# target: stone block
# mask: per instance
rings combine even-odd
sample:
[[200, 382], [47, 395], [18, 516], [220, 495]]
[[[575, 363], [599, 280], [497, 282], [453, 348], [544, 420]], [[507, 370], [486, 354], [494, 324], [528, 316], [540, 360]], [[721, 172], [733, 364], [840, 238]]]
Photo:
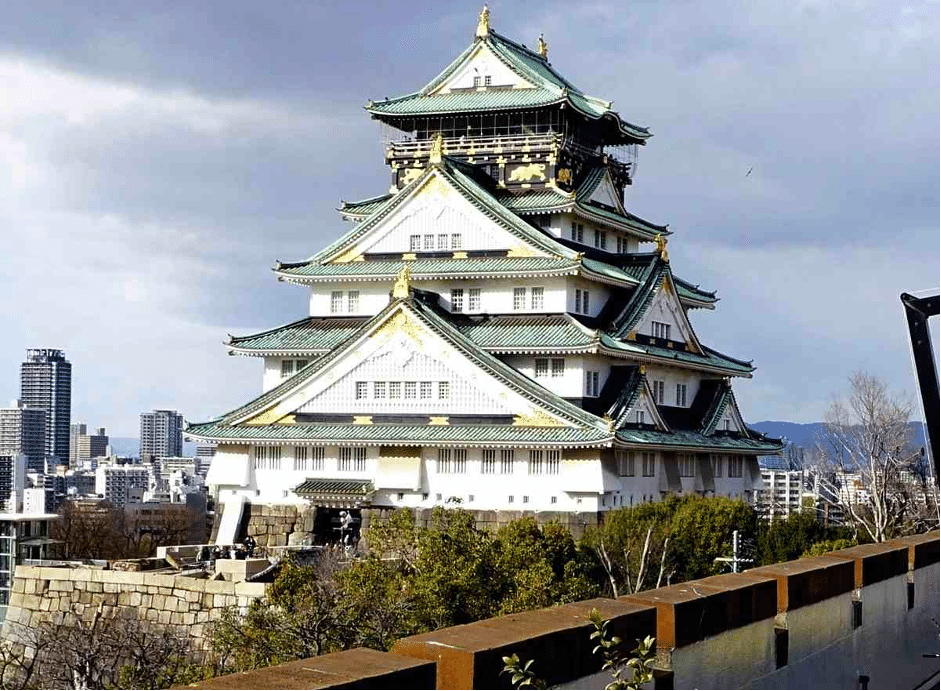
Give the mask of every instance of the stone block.
[[94, 593], [103, 593], [103, 584], [97, 581], [91, 581], [87, 584], [88, 586], [88, 591]]
[[77, 593], [78, 597], [78, 603], [85, 605], [86, 604], [90, 604], [92, 601], [92, 593], [84, 590]]
[[189, 603], [184, 600], [177, 598], [176, 600], [176, 604], [175, 608], [177, 612], [185, 612], [189, 610]]
[[176, 596], [166, 596], [163, 608], [169, 611], [176, 611], [179, 600]]
[[141, 595], [140, 607], [145, 608], [151, 608], [153, 601], [153, 594], [146, 593]]
[[141, 605], [142, 599], [141, 593], [137, 591], [134, 591], [129, 594], [129, 599], [128, 604], [132, 607], [138, 607]]
[[195, 612], [187, 612], [182, 615], [182, 622], [184, 625], [191, 626], [195, 623], [196, 617]]
[[158, 613], [158, 623], [162, 625], [169, 625], [171, 617], [171, 612], [167, 610], [163, 610]]
[[158, 594], [152, 596], [152, 601], [151, 605], [154, 609], [161, 610], [165, 608], [166, 596]]
[[120, 589], [117, 583], [105, 582], [102, 585], [103, 592], [108, 593], [118, 593]]
[[185, 600], [190, 603], [199, 602], [201, 599], [202, 593], [198, 591], [194, 590], [190, 590], [185, 593]]
[[184, 616], [182, 612], [174, 612], [170, 613], [170, 617], [169, 622], [172, 625], [179, 625], [183, 624], [183, 616]]
[[162, 586], [158, 588], [159, 595], [160, 594], [165, 596], [169, 596], [172, 595], [172, 587], [164, 587]]

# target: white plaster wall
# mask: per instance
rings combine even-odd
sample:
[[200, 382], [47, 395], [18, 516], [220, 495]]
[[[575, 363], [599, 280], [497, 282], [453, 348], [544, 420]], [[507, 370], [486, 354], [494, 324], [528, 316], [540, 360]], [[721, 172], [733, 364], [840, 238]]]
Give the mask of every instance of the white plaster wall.
[[463, 67], [433, 93], [448, 93], [453, 89], [466, 89], [474, 87], [474, 76], [491, 75], [491, 85], [504, 87], [511, 86], [515, 88], [532, 88], [532, 84], [524, 80], [504, 64], [487, 48], [482, 46], [474, 53]]
[[[588, 316], [597, 316], [607, 302], [610, 296], [610, 288], [604, 284], [588, 281], [579, 277], [568, 277], [568, 291], [566, 311], [575, 314], [585, 314]], [[576, 296], [575, 289], [582, 290], [588, 290], [589, 294], [589, 308], [588, 312], [576, 312], [575, 305]]]
[[[552, 377], [550, 361], [548, 376], [541, 376], [537, 378], [535, 372], [535, 361], [538, 356], [508, 356], [500, 358], [505, 362], [523, 374], [558, 396], [566, 398], [579, 398], [586, 395], [586, 387], [585, 380], [587, 371], [599, 371], [599, 390], [603, 388], [609, 374], [611, 360], [591, 355], [567, 355], [561, 354], [555, 357], [565, 359], [565, 370], [562, 376]], [[553, 357], [540, 355], [538, 359], [551, 358]]]
[[635, 329], [638, 334], [653, 335], [652, 321], [671, 325], [670, 340], [690, 342], [692, 336], [684, 316], [684, 309], [675, 295], [659, 286], [646, 312], [638, 322]]
[[671, 406], [676, 406], [676, 385], [681, 384], [687, 385], [686, 403], [685, 407], [689, 407], [696, 395], [703, 377], [701, 373], [686, 369], [651, 364], [647, 366], [647, 377], [651, 384], [655, 380], [664, 381], [664, 405]]
[[[311, 316], [374, 316], [388, 305], [394, 281], [382, 282], [358, 282], [357, 281], [316, 284], [312, 287], [309, 305]], [[331, 313], [331, 295], [333, 291], [343, 292], [342, 309], [335, 313]], [[358, 309], [351, 312], [348, 308], [348, 295], [349, 291], [359, 291]]]

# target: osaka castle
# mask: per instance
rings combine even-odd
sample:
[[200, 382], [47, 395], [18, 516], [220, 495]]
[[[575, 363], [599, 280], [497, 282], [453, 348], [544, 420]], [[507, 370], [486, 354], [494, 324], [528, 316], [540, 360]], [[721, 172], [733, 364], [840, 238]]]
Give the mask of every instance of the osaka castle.
[[276, 279], [309, 291], [309, 312], [293, 322], [258, 333], [228, 338], [227, 351], [263, 361], [262, 394], [209, 422], [186, 423], [187, 437], [218, 444], [207, 482], [221, 501], [310, 505], [332, 511], [459, 504], [476, 511], [599, 512], [688, 493], [750, 499], [762, 483], [756, 457], [781, 451], [781, 444], [746, 427], [731, 382], [753, 376], [752, 363], [716, 351], [698, 338], [691, 321], [697, 310], [714, 310], [719, 298], [673, 271], [667, 248], [670, 229], [634, 215], [624, 204], [624, 188], [633, 183], [638, 149], [651, 140], [650, 130], [624, 120], [609, 101], [585, 94], [556, 70], [542, 36], [533, 50], [494, 31], [485, 6], [469, 46], [424, 87], [403, 96], [368, 102], [365, 109], [386, 131], [391, 187], [377, 197], [343, 203], [338, 214], [352, 226], [309, 259], [275, 264]]

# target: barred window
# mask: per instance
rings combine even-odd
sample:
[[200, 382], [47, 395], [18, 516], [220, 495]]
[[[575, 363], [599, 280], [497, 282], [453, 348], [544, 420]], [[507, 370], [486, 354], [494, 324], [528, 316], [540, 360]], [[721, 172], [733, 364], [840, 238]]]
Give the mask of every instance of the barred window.
[[729, 459], [729, 468], [728, 477], [733, 478], [739, 478], [743, 477], [743, 458], [739, 456], [731, 456]]
[[450, 474], [452, 471], [452, 449], [438, 449], [438, 454], [436, 464], [436, 474]]
[[687, 384], [676, 384], [676, 405], [678, 406], [685, 407], [687, 399]]
[[358, 400], [366, 399], [368, 395], [368, 382], [361, 381], [357, 381], [355, 387], [355, 398]]
[[711, 454], [711, 461], [714, 478], [723, 478], [723, 456], [716, 454]]
[[678, 454], [677, 458], [680, 477], [694, 477], [695, 473], [695, 459], [693, 455], [689, 454]]
[[478, 288], [471, 288], [468, 292], [468, 311], [475, 312], [480, 310], [481, 306], [481, 290]]
[[501, 468], [500, 472], [504, 475], [513, 474], [513, 471], [515, 459], [515, 451], [511, 449], [503, 449], [501, 452]]
[[664, 381], [660, 380], [654, 380], [652, 383], [654, 401], [659, 404], [664, 404], [664, 392], [665, 386]]
[[650, 452], [642, 452], [643, 476], [647, 477], [651, 477], [655, 476], [655, 466], [656, 458], [654, 453]]
[[437, 250], [448, 250], [448, 234], [438, 234], [437, 243]]
[[253, 448], [253, 467], [257, 469], [280, 470], [281, 466], [282, 448], [279, 446], [258, 446]]
[[299, 371], [305, 367], [309, 364], [309, 361], [305, 359], [301, 359], [303, 360], [297, 360], [296, 363], [296, 370]]
[[342, 312], [343, 300], [344, 295], [342, 291], [331, 291], [330, 313], [337, 314]]
[[381, 382], [374, 382], [373, 388], [374, 390], [374, 397], [377, 399], [385, 399], [387, 392], [387, 386], [386, 382], [379, 381]]
[[389, 399], [400, 399], [402, 396], [402, 382], [394, 381], [389, 383]]
[[410, 236], [409, 248], [411, 252], [417, 252], [421, 250], [421, 235], [415, 234]]
[[338, 461], [338, 471], [342, 471], [365, 472], [366, 448], [362, 447], [340, 447]]
[[452, 468], [454, 474], [466, 474], [466, 470], [467, 462], [466, 464], [467, 453], [466, 449], [454, 449], [452, 456], [453, 467]]
[[311, 470], [316, 471], [324, 471], [325, 448], [323, 447], [310, 447]]
[[543, 450], [532, 450], [529, 452], [528, 475], [543, 475]]
[[462, 235], [459, 233], [455, 233], [451, 235], [451, 249], [458, 250], [462, 248]]
[[560, 471], [561, 451], [557, 450], [550, 450], [545, 452], [545, 460], [546, 464], [545, 469], [547, 475], [558, 475]]
[[281, 377], [286, 378], [292, 376], [294, 372], [294, 360], [281, 360]]
[[425, 234], [424, 237], [423, 249], [426, 251], [433, 251], [435, 247], [435, 236], [432, 234]]
[[526, 301], [526, 287], [518, 287], [513, 289], [513, 311], [521, 311], [525, 309]]
[[421, 381], [420, 384], [420, 399], [432, 399], [432, 382], [428, 381]]
[[641, 410], [637, 410], [639, 411], [636, 411], [636, 420], [637, 424], [645, 424], [645, 412]]
[[531, 290], [531, 309], [536, 310], [540, 310], [543, 308], [544, 300], [544, 287], [533, 287]]
[[416, 399], [416, 388], [417, 390], [416, 382], [404, 382], [404, 399]]
[[348, 312], [353, 313], [359, 311], [359, 301], [360, 293], [357, 289], [356, 291], [349, 291], [347, 294], [347, 308]]
[[535, 374], [536, 378], [548, 376], [549, 368], [549, 360], [545, 358], [535, 358]]
[[652, 336], [655, 338], [670, 340], [670, 331], [671, 325], [666, 323], [652, 321]]
[[309, 456], [307, 447], [296, 447], [294, 455], [294, 471], [304, 471], [308, 470], [308, 458]]
[[450, 382], [446, 381], [441, 381], [443, 382], [438, 382], [438, 400], [447, 400], [450, 396]]
[[595, 371], [586, 371], [586, 395], [595, 397], [599, 395], [599, 380], [600, 382], [599, 372]]
[[462, 312], [464, 308], [464, 289], [456, 288], [450, 290], [451, 300], [451, 312]]
[[485, 449], [482, 451], [481, 474], [494, 474], [496, 471], [496, 450], [492, 449]]

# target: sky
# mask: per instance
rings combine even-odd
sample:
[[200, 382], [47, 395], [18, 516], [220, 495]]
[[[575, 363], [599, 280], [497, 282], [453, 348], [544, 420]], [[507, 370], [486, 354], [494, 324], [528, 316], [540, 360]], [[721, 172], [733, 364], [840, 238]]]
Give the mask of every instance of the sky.
[[[19, 395], [19, 366], [28, 347], [63, 348], [73, 367], [72, 418], [108, 428], [113, 436], [136, 436], [140, 411], [173, 407], [195, 422], [226, 412], [261, 392], [261, 361], [226, 355], [223, 340], [305, 317], [306, 290], [274, 280], [273, 262], [304, 259], [348, 229], [335, 210], [341, 199], [351, 201], [386, 192], [390, 179], [383, 162], [380, 127], [362, 110], [366, 102], [420, 89], [473, 40], [480, 3], [378, 2], [319, 4], [313, 2], [51, 1], [5, 2], [0, 45], [0, 405]], [[693, 311], [693, 325], [706, 345], [757, 364], [755, 377], [735, 384], [746, 420], [818, 421], [853, 369], [869, 370], [900, 391], [916, 391], [900, 294], [939, 287], [939, 3], [743, 2], [491, 2], [491, 27], [532, 47], [543, 31], [553, 66], [587, 93], [611, 100], [623, 119], [651, 128], [654, 137], [641, 149], [635, 183], [625, 194], [629, 210], [654, 222], [671, 224], [670, 255], [674, 272], [721, 296], [716, 311]]]

